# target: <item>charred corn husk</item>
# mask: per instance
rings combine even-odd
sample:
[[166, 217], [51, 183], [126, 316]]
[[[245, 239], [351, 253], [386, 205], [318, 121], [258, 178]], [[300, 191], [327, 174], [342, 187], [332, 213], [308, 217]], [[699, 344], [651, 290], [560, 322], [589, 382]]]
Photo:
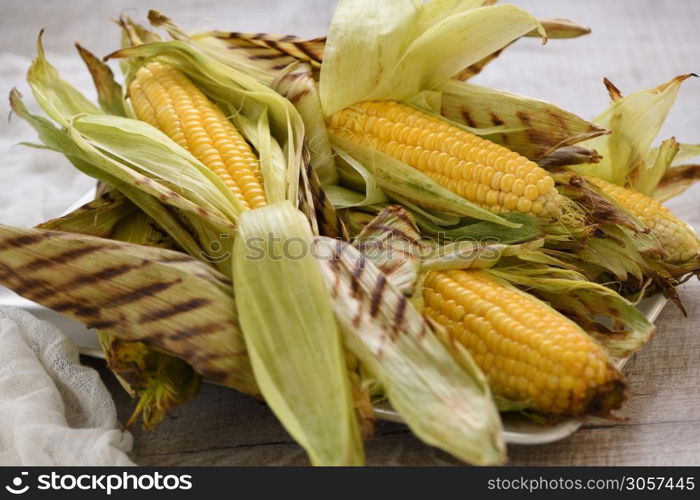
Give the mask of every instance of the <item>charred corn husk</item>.
[[591, 414], [606, 414], [620, 406], [626, 396], [626, 383], [624, 377], [610, 362], [605, 352], [575, 323], [541, 303], [502, 285], [482, 272], [474, 271], [451, 270], [430, 272], [426, 276], [423, 291], [426, 315], [447, 329], [451, 337], [468, 349], [488, 378], [495, 395], [517, 402], [527, 402], [532, 408], [546, 413], [576, 415]]
[[220, 109], [181, 72], [172, 66], [151, 61], [139, 69], [129, 87], [130, 96], [137, 117], [159, 129], [192, 154], [221, 178], [247, 208], [256, 208], [267, 204], [258, 160], [248, 144]]
[[670, 262], [685, 262], [696, 257], [700, 254], [700, 241], [694, 231], [688, 224], [681, 220], [670, 210], [659, 202], [643, 194], [595, 177], [586, 177], [586, 180], [593, 184], [604, 193], [609, 196], [640, 219], [643, 224], [656, 236], [666, 252]]
[[334, 113], [329, 120], [330, 132], [379, 151], [403, 162], [425, 173], [436, 182], [481, 207], [496, 213], [518, 212], [543, 217], [556, 217], [560, 215], [563, 199], [556, 189], [554, 180], [547, 172], [525, 157], [504, 147], [465, 131], [442, 120], [402, 104], [390, 101], [365, 101]]

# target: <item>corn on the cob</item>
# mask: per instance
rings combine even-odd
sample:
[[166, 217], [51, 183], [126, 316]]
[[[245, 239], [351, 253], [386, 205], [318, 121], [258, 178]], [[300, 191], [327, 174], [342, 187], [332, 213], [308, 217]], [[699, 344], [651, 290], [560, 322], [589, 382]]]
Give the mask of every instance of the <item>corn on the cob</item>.
[[672, 211], [657, 201], [643, 194], [606, 181], [599, 178], [588, 176], [584, 178], [639, 218], [644, 225], [656, 236], [667, 253], [669, 262], [684, 262], [700, 255], [700, 241], [691, 227], [674, 215]]
[[329, 128], [331, 132], [391, 156], [425, 173], [438, 183], [474, 203], [495, 213], [518, 212], [544, 217], [556, 217], [560, 214], [563, 198], [556, 189], [554, 179], [533, 162], [515, 152], [405, 105], [390, 101], [366, 101], [334, 113], [329, 119]]
[[173, 66], [156, 62], [150, 62], [139, 69], [129, 87], [129, 92], [137, 118], [158, 128], [181, 146], [190, 152], [206, 166], [219, 176], [246, 208], [256, 208], [267, 204], [258, 160], [248, 144], [220, 109], [213, 103], [181, 72]]
[[484, 273], [476, 271], [451, 270], [431, 272], [426, 275], [423, 292], [426, 316], [444, 326], [452, 337], [468, 349], [488, 378], [494, 394], [510, 400], [529, 402], [533, 408], [547, 413], [578, 415], [593, 413], [605, 414], [621, 405], [626, 393], [626, 383], [622, 374], [610, 363], [606, 354], [578, 325], [545, 306], [501, 285]]

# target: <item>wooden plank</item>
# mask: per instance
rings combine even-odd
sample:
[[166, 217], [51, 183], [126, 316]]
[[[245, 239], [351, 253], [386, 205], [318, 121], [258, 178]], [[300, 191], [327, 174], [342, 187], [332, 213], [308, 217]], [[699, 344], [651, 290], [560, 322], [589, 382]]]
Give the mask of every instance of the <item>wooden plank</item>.
[[515, 446], [509, 447], [510, 465], [534, 465], [584, 466], [596, 465], [603, 466], [636, 465], [659, 466], [682, 465], [700, 465], [700, 435], [697, 431], [700, 420], [695, 421], [642, 424], [626, 424], [603, 427], [584, 428], [572, 436], [558, 443], [537, 447]]

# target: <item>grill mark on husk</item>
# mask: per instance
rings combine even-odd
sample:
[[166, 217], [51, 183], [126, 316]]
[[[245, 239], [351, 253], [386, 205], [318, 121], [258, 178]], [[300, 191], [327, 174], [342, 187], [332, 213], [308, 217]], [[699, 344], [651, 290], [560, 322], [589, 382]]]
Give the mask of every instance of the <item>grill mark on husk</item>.
[[203, 336], [212, 334], [224, 329], [229, 323], [225, 322], [215, 321], [199, 326], [190, 326], [182, 328], [167, 336], [169, 340], [177, 342], [188, 339], [191, 337]]
[[0, 240], [0, 251], [4, 251], [10, 249], [16, 249], [35, 244], [53, 235], [55, 233], [45, 232], [38, 232], [40, 233], [29, 234], [25, 234], [4, 239], [5, 240]]
[[67, 290], [74, 290], [81, 287], [93, 284], [100, 281], [108, 281], [140, 267], [128, 264], [127, 264], [105, 268], [92, 274], [81, 275], [66, 283], [61, 287]]
[[169, 318], [173, 316], [186, 313], [203, 307], [211, 304], [211, 300], [204, 298], [194, 298], [187, 301], [176, 304], [168, 308], [150, 312], [141, 315], [139, 322], [146, 323], [158, 321]]
[[305, 42], [293, 42], [293, 44], [299, 51], [305, 55], [310, 59], [316, 62], [320, 63], [322, 62], [322, 58], [311, 50], [307, 46]]
[[405, 296], [401, 295], [399, 297], [394, 316], [392, 326], [392, 330], [398, 332], [401, 328], [404, 320], [407, 301]]
[[48, 257], [39, 257], [15, 269], [15, 272], [20, 273], [26, 271], [31, 271], [36, 272], [44, 268], [62, 264], [66, 264], [72, 261], [93, 253], [110, 248], [110, 245], [101, 245], [97, 246], [89, 246], [81, 248], [70, 249], [55, 255]]
[[147, 297], [151, 297], [159, 293], [168, 289], [173, 286], [182, 282], [182, 278], [177, 278], [176, 280], [169, 282], [158, 282], [109, 299], [102, 304], [101, 307], [110, 308], [120, 307], [126, 305], [139, 301]]
[[359, 254], [357, 260], [356, 260], [351, 273], [351, 288], [354, 295], [358, 295], [360, 288], [360, 282], [359, 280], [366, 266], [365, 257], [361, 254]]
[[382, 302], [385, 288], [387, 282], [385, 274], [379, 274], [376, 285], [373, 290], [371, 295], [370, 306], [370, 316], [374, 318], [379, 311], [379, 307]]

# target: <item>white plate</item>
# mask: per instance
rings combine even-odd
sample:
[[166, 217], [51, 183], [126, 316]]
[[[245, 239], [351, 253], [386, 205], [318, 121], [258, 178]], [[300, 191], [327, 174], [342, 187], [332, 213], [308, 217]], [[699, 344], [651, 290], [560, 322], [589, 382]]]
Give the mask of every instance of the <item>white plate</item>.
[[[94, 331], [88, 329], [83, 325], [42, 306], [22, 298], [10, 290], [0, 286], [0, 306], [18, 307], [31, 313], [38, 318], [48, 321], [56, 325], [74, 341], [82, 354], [99, 358], [104, 358], [103, 354]], [[516, 415], [503, 414], [505, 442], [513, 444], [533, 445], [549, 443], [563, 439], [577, 431], [584, 422], [580, 419], [568, 419], [555, 425], [541, 425]], [[667, 299], [659, 294], [644, 300], [638, 306], [650, 322], [654, 322], [666, 304]], [[378, 418], [389, 421], [403, 423], [401, 416], [388, 405], [383, 404], [375, 406], [375, 411]], [[96, 193], [92, 189], [87, 193], [66, 212], [69, 212], [93, 199]], [[620, 360], [618, 366], [623, 366], [626, 360]]]

